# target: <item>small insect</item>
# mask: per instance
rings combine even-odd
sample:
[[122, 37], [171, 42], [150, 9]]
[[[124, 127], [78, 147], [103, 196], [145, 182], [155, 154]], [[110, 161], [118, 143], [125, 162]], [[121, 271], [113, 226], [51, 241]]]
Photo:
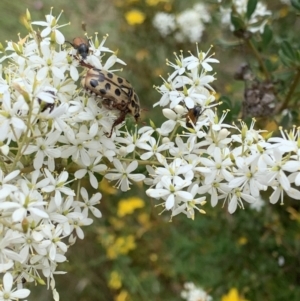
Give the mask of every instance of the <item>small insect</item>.
[[194, 108], [190, 109], [189, 110], [186, 116], [186, 126], [189, 128], [193, 128], [193, 125], [195, 125], [198, 119], [204, 111], [201, 106], [195, 106]]
[[140, 116], [141, 109], [140, 108], [139, 99], [132, 86], [127, 80], [117, 75], [107, 71], [95, 68], [90, 68], [85, 76], [82, 80], [82, 84], [85, 89], [97, 97], [99, 97], [102, 99], [102, 103], [105, 108], [109, 110], [116, 110], [121, 113], [113, 123], [110, 133], [107, 134], [107, 137], [111, 137], [114, 128], [125, 120], [126, 115], [130, 114], [134, 117], [137, 123]]
[[54, 91], [43, 91], [44, 95], [47, 94], [48, 94], [48, 97], [53, 99], [53, 102], [46, 102], [42, 100], [39, 98], [37, 98], [38, 102], [41, 107], [41, 112], [45, 112], [48, 108], [50, 113], [51, 112], [52, 112], [56, 104], [55, 101], [56, 95]]
[[73, 39], [73, 43], [66, 41], [67, 43], [71, 44], [72, 47], [77, 50], [77, 53], [84, 59], [86, 59], [89, 53], [89, 44], [87, 40], [83, 38], [79, 37], [77, 37]]

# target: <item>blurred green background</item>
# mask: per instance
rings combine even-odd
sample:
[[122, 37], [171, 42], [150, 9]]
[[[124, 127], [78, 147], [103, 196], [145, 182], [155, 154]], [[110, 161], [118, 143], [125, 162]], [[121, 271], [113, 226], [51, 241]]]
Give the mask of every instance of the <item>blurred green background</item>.
[[[85, 239], [76, 243], [67, 254], [69, 261], [57, 269], [69, 272], [56, 277], [57, 287], [62, 300], [86, 301], [91, 300], [139, 301], [156, 300], [181, 300], [180, 293], [185, 282], [191, 281], [203, 288], [216, 300], [220, 300], [230, 289], [236, 287], [245, 299], [253, 301], [269, 300], [280, 301], [284, 300], [295, 301], [300, 300], [300, 224], [299, 203], [287, 199], [284, 206], [268, 204], [268, 197], [264, 196], [265, 206], [259, 211], [247, 208], [229, 216], [226, 208], [205, 206], [206, 215], [197, 214], [194, 221], [178, 215], [170, 224], [168, 213], [160, 214], [152, 200], [147, 199], [142, 186], [125, 194], [108, 188], [104, 183], [101, 190], [104, 196], [99, 207], [104, 217], [85, 229]], [[191, 0], [181, 1], [111, 0], [11, 1], [0, 1], [0, 33], [2, 45], [7, 40], [18, 40], [17, 34], [26, 35], [26, 30], [20, 23], [27, 7], [31, 11], [32, 20], [43, 20], [53, 6], [53, 15], [57, 16], [63, 9], [60, 24], [71, 22], [71, 26], [61, 28], [67, 40], [83, 35], [82, 21], [86, 23], [89, 36], [96, 32], [101, 36], [109, 34], [106, 46], [113, 50], [119, 50], [118, 56], [127, 63], [122, 74], [133, 84], [140, 98], [143, 108], [148, 109], [143, 115], [143, 122], [148, 123], [150, 118], [159, 124], [162, 120], [159, 108], [151, 109], [160, 96], [152, 86], [162, 84], [159, 74], [166, 78], [168, 72], [172, 72], [165, 63], [166, 58], [173, 61], [173, 52], [189, 51], [195, 52], [195, 43], [188, 41], [179, 42], [171, 36], [164, 39], [152, 25], [152, 20], [156, 12], [161, 11], [177, 14], [187, 8], [191, 8], [197, 1]], [[241, 63], [253, 59], [247, 48], [227, 30], [220, 25], [216, 1], [205, 1], [209, 6], [212, 20], [207, 26], [198, 47], [206, 52], [212, 43], [220, 64], [213, 66], [218, 75], [214, 87], [223, 103], [219, 110], [231, 108], [227, 118], [230, 123], [240, 115], [244, 83], [233, 80], [234, 74]], [[289, 35], [298, 21], [294, 13], [279, 1], [268, 1], [277, 22], [278, 37]], [[29, 300], [52, 300], [51, 293], [44, 288], [32, 287], [32, 294]], [[144, 18], [140, 24], [130, 25], [125, 15], [134, 9], [139, 11]], [[264, 124], [266, 128], [279, 124], [276, 119]], [[269, 56], [274, 55], [276, 49], [269, 47]]]

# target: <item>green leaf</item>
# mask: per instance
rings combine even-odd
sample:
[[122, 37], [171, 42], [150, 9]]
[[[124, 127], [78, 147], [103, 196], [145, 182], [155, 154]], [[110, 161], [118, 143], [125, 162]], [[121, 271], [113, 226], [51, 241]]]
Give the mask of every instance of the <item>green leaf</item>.
[[279, 66], [279, 60], [274, 62], [270, 59], [265, 59], [265, 65], [266, 67], [269, 72], [273, 72], [277, 70]]
[[281, 44], [280, 50], [281, 49], [283, 53], [288, 59], [293, 60], [295, 59], [295, 53], [290, 43], [286, 41], [283, 41]]
[[269, 45], [272, 40], [273, 36], [273, 32], [272, 31], [268, 25], [266, 25], [264, 31], [262, 35], [262, 43], [264, 48], [265, 48]]
[[281, 48], [278, 53], [280, 58], [284, 65], [291, 67], [293, 64], [293, 60], [292, 60], [288, 57], [286, 56], [282, 50]]
[[239, 15], [235, 13], [231, 13], [231, 22], [235, 29], [236, 30], [244, 29], [245, 27], [244, 21], [241, 19], [240, 15]]
[[298, 48], [295, 53], [295, 63], [299, 68], [300, 64], [300, 52]]
[[291, 3], [293, 7], [299, 10], [300, 10], [300, 0], [291, 0]]
[[220, 102], [222, 102], [219, 107], [220, 111], [229, 109], [230, 110], [234, 109], [233, 108], [231, 99], [229, 97], [222, 95], [219, 99]]
[[247, 6], [247, 10], [246, 14], [248, 21], [251, 17], [251, 16], [255, 10], [257, 5], [257, 2], [259, 1], [255, 0], [249, 0]]

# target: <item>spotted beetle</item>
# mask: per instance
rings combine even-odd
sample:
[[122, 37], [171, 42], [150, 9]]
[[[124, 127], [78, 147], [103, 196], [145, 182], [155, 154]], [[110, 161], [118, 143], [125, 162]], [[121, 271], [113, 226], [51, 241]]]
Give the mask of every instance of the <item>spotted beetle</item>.
[[85, 89], [90, 93], [102, 99], [102, 103], [105, 108], [109, 110], [116, 110], [121, 113], [113, 123], [110, 133], [107, 134], [107, 137], [111, 137], [114, 128], [125, 120], [126, 115], [130, 114], [134, 117], [137, 123], [140, 116], [141, 109], [140, 108], [139, 99], [132, 86], [127, 80], [111, 72], [95, 68], [90, 68], [87, 72], [85, 76], [82, 80], [82, 84]]

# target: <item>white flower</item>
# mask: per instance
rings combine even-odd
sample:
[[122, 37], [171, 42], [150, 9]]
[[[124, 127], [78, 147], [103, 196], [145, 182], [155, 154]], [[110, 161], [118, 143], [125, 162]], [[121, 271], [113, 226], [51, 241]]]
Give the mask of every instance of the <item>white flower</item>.
[[186, 142], [183, 141], [181, 137], [176, 137], [175, 140], [177, 148], [173, 145], [170, 145], [170, 154], [176, 158], [180, 158], [182, 157], [184, 158], [188, 156], [192, 152], [194, 145], [195, 139], [190, 139]]
[[83, 226], [91, 225], [93, 222], [94, 221], [90, 218], [85, 217], [82, 213], [78, 214], [75, 212], [69, 214], [69, 218], [73, 218], [69, 221], [70, 225], [70, 229], [72, 233], [73, 230], [75, 230], [78, 237], [78, 238], [83, 239], [84, 239], [84, 233], [82, 229], [80, 228]]
[[175, 210], [178, 206], [181, 201], [188, 201], [193, 199], [193, 195], [189, 192], [183, 190], [183, 188], [191, 184], [191, 181], [178, 178], [175, 180], [173, 180], [166, 176], [163, 176], [160, 182], [163, 188], [159, 188], [149, 189], [146, 192], [148, 196], [158, 199], [162, 198], [165, 202], [164, 207], [165, 205], [166, 210], [170, 210], [171, 209]]
[[195, 197], [198, 193], [198, 188], [200, 187], [196, 184], [194, 184], [189, 190], [193, 197], [193, 199], [186, 201], [188, 200], [183, 200], [183, 204], [178, 206], [174, 211], [173, 209], [172, 216], [178, 215], [176, 214], [182, 213], [186, 214], [188, 218], [194, 219], [195, 213], [195, 209], [199, 211], [199, 212], [203, 214], [206, 212], [203, 210], [198, 208], [197, 206], [198, 204], [203, 205], [207, 202], [205, 202], [206, 197], [195, 198]]
[[288, 152], [293, 152], [297, 155], [291, 157], [297, 160], [300, 156], [300, 152], [298, 140], [300, 139], [300, 129], [295, 127], [293, 127], [293, 129], [288, 132], [283, 131], [283, 129], [279, 127], [280, 133], [281, 131], [282, 138], [280, 137], [272, 137], [268, 139], [268, 143], [269, 142], [273, 144], [269, 145], [268, 149], [272, 149], [275, 148], [279, 150], [279, 151], [283, 153]]
[[85, 166], [79, 159], [78, 165], [82, 166], [82, 169], [77, 170], [74, 174], [75, 177], [79, 179], [83, 178], [87, 173], [89, 176], [90, 183], [93, 188], [97, 189], [98, 185], [98, 181], [94, 174], [95, 173], [102, 174], [107, 168], [107, 166], [103, 164], [98, 164], [102, 158], [102, 156], [98, 156], [95, 158], [91, 160], [95, 160], [89, 166]]
[[24, 234], [24, 239], [22, 247], [20, 251], [20, 254], [24, 260], [23, 262], [26, 262], [30, 253], [33, 254], [37, 253], [41, 255], [46, 255], [46, 246], [42, 244], [41, 243], [41, 242], [44, 238], [43, 234], [39, 231], [34, 230], [29, 228], [27, 232], [27, 233]]
[[32, 215], [43, 218], [48, 218], [48, 214], [44, 211], [44, 206], [47, 202], [43, 200], [40, 194], [35, 190], [29, 190], [25, 183], [24, 183], [22, 191], [17, 191], [13, 193], [12, 198], [13, 202], [5, 202], [1, 203], [1, 207], [6, 205], [8, 209], [9, 208], [14, 210], [12, 214], [12, 222], [20, 222], [27, 216], [28, 212]]
[[[165, 117], [169, 119], [163, 123], [160, 128], [157, 129], [158, 133], [163, 136], [168, 136], [174, 129], [178, 121], [179, 122], [182, 118], [182, 113], [175, 112], [178, 107], [183, 107], [178, 105], [172, 110], [168, 108], [164, 108], [162, 112]], [[173, 142], [169, 142], [172, 143], [173, 145]]]
[[114, 159], [113, 162], [115, 169], [110, 169], [111, 173], [107, 173], [104, 177], [111, 181], [117, 180], [116, 187], [122, 189], [120, 190], [125, 191], [129, 190], [129, 186], [131, 183], [128, 179], [135, 181], [143, 181], [145, 178], [145, 176], [141, 174], [131, 174], [138, 166], [138, 162], [134, 160], [128, 166], [124, 161], [123, 164], [118, 159]]
[[201, 287], [197, 287], [194, 283], [190, 282], [188, 282], [184, 284], [184, 289], [181, 293], [181, 296], [182, 298], [187, 300], [188, 301], [212, 301], [212, 297], [207, 294]]
[[179, 181], [180, 183], [183, 177], [187, 182], [192, 180], [194, 175], [192, 170], [193, 166], [189, 164], [184, 160], [180, 158], [175, 158], [174, 160], [169, 163], [168, 163], [166, 159], [162, 159], [161, 163], [164, 167], [157, 167], [155, 171], [155, 176], [157, 176], [160, 180], [162, 177], [166, 177], [171, 179], [175, 182]]
[[[258, 169], [255, 160], [253, 163], [253, 156], [245, 159], [241, 157], [236, 157], [235, 162], [238, 168], [234, 173], [236, 177], [232, 179], [229, 183], [229, 187], [231, 188], [235, 188], [239, 187], [245, 191], [249, 191], [251, 195], [255, 197], [259, 197], [260, 193], [260, 190], [266, 190], [266, 186], [261, 184], [261, 178], [260, 180]], [[251, 164], [250, 166], [248, 165]]]
[[42, 188], [48, 185], [50, 181], [50, 179], [46, 178], [40, 179], [40, 180], [38, 183], [39, 178], [44, 176], [44, 174], [42, 174], [40, 170], [35, 170], [30, 174], [31, 178], [30, 181], [26, 176], [25, 179], [26, 183], [29, 188], [29, 189], [33, 189], [37, 190]]
[[185, 65], [184, 62], [184, 57], [181, 51], [180, 55], [178, 55], [175, 53], [174, 52], [175, 59], [175, 63], [173, 63], [168, 60], [167, 60], [166, 64], [174, 69], [176, 70], [168, 77], [168, 81], [172, 81], [177, 75], [183, 75], [186, 71]]
[[233, 190], [228, 194], [227, 198], [229, 203], [228, 206], [228, 212], [231, 214], [235, 212], [237, 208], [238, 204], [243, 210], [244, 208], [244, 206], [242, 200], [244, 200], [248, 202], [249, 203], [254, 203], [256, 202], [256, 198], [248, 194], [243, 192], [238, 188]]
[[50, 171], [54, 171], [55, 166], [54, 159], [60, 157], [61, 153], [60, 149], [56, 148], [55, 145], [58, 140], [58, 139], [62, 132], [56, 131], [51, 132], [47, 135], [46, 136], [44, 140], [41, 136], [40, 130], [36, 129], [35, 131], [35, 135], [37, 136], [35, 144], [31, 144], [26, 147], [24, 153], [25, 155], [29, 154], [34, 153], [36, 152], [34, 162], [33, 160], [33, 165], [36, 170], [40, 169], [43, 166], [45, 157], [49, 158], [48, 159], [48, 167]]
[[198, 12], [193, 8], [194, 9], [189, 9], [182, 12], [176, 17], [176, 23], [178, 24], [179, 30], [179, 31], [175, 37], [178, 41], [182, 42], [185, 40], [183, 39], [188, 39], [191, 43], [200, 42], [203, 32], [205, 27]]
[[211, 159], [206, 158], [202, 157], [198, 159], [205, 167], [209, 168], [210, 172], [205, 176], [205, 184], [209, 184], [213, 182], [216, 178], [218, 174], [222, 176], [228, 181], [229, 181], [234, 178], [233, 177], [232, 173], [228, 170], [230, 166], [234, 165], [233, 164], [230, 159], [229, 157], [224, 157], [224, 149], [223, 151], [219, 148], [215, 148], [213, 154], [213, 158]]
[[11, 184], [8, 183], [20, 174], [20, 170], [16, 170], [12, 172], [5, 176], [1, 168], [0, 170], [0, 199], [4, 199], [5, 198], [12, 192], [18, 190], [18, 189], [15, 185]]
[[21, 256], [21, 255], [10, 249], [13, 247], [13, 246], [23, 242], [23, 235], [17, 231], [13, 231], [9, 229], [4, 232], [0, 233], [0, 273], [2, 273], [8, 270], [13, 266], [15, 261], [20, 262], [22, 262], [27, 259]]
[[30, 24], [42, 26], [46, 27], [41, 31], [41, 37], [43, 37], [43, 38], [47, 36], [52, 32], [54, 33], [56, 42], [61, 45], [64, 44], [65, 40], [63, 34], [57, 29], [66, 25], [58, 25], [57, 23], [62, 13], [62, 11], [56, 19], [53, 15], [52, 17], [52, 8], [51, 11], [49, 15], [46, 15], [46, 22], [44, 21], [35, 21]]
[[209, 49], [206, 53], [198, 50], [198, 45], [197, 43], [197, 56], [194, 56], [191, 52], [191, 56], [185, 58], [184, 61], [185, 64], [188, 70], [191, 70], [200, 66], [206, 71], [212, 71], [213, 69], [210, 64], [213, 63], [218, 63], [220, 62], [216, 59], [212, 58], [213, 54], [209, 56], [208, 55], [211, 49], [211, 46]]
[[[122, 155], [126, 156], [126, 155], [131, 153], [135, 151], [136, 147], [137, 146], [139, 142], [139, 138], [137, 134], [137, 126], [134, 131], [134, 133], [129, 133], [128, 131], [124, 132], [124, 136], [123, 137], [119, 136], [114, 139], [115, 142], [122, 144], [122, 147], [119, 148], [119, 151], [122, 152]], [[144, 136], [143, 139], [145, 139], [145, 137], [149, 138], [149, 136]]]
[[57, 206], [60, 206], [62, 202], [62, 194], [68, 195], [69, 196], [73, 196], [75, 195], [74, 191], [70, 188], [66, 186], [68, 178], [68, 172], [64, 171], [57, 177], [55, 179], [52, 174], [48, 169], [44, 169], [44, 171], [46, 175], [50, 180], [50, 185], [46, 186], [47, 187], [42, 188], [42, 191], [47, 193], [54, 192], [55, 194], [55, 202]]
[[210, 145], [209, 146], [206, 151], [209, 154], [213, 153], [215, 148], [226, 149], [227, 147], [230, 143], [232, 139], [230, 136], [230, 132], [226, 129], [223, 128], [222, 130], [216, 131], [212, 129], [206, 134], [205, 139], [197, 144], [196, 147], [200, 148], [201, 147], [206, 145]]
[[91, 164], [91, 160], [89, 150], [96, 150], [100, 148], [99, 141], [93, 140], [96, 134], [93, 130], [95, 128], [91, 126], [90, 131], [85, 125], [81, 125], [78, 132], [74, 136], [74, 132], [66, 132], [65, 135], [60, 137], [60, 141], [66, 143], [62, 148], [62, 155], [61, 153], [62, 158], [67, 158], [72, 156], [72, 160], [76, 163], [80, 160], [85, 166], [89, 166]]
[[30, 57], [31, 62], [39, 67], [39, 69], [37, 73], [37, 79], [40, 81], [44, 80], [47, 76], [49, 71], [53, 72], [52, 73], [53, 78], [54, 76], [62, 80], [65, 77], [64, 74], [68, 66], [67, 63], [67, 53], [63, 51], [59, 52], [54, 52], [56, 51], [51, 50], [50, 45], [44, 45], [46, 44], [42, 45], [41, 46], [41, 50], [43, 55], [42, 57], [38, 55]]
[[268, 166], [268, 170], [262, 170], [260, 174], [260, 179], [262, 183], [266, 185], [270, 185], [274, 180], [277, 180], [285, 191], [288, 191], [290, 188], [290, 183], [288, 178], [284, 171], [293, 172], [299, 170], [300, 166], [300, 162], [292, 160], [286, 160], [283, 155], [278, 149], [274, 149], [272, 155], [263, 154], [264, 160]]
[[271, 186], [274, 190], [270, 197], [269, 197], [271, 205], [272, 204], [276, 204], [280, 197], [280, 205], [284, 205], [284, 191], [290, 197], [294, 199], [300, 200], [300, 194], [299, 190], [291, 187], [290, 186], [289, 190], [285, 190], [280, 183], [276, 180], [274, 180], [271, 184]]
[[90, 210], [95, 217], [100, 218], [102, 217], [100, 210], [94, 207], [95, 205], [100, 204], [100, 200], [102, 197], [101, 193], [99, 193], [99, 192], [95, 194], [90, 198], [89, 197], [87, 191], [83, 186], [80, 191], [82, 198], [84, 202], [77, 202], [77, 203], [80, 207], [84, 207], [82, 214], [86, 217], [88, 217], [88, 211]]
[[141, 160], [147, 160], [151, 158], [151, 157], [155, 155], [158, 159], [161, 155], [160, 152], [162, 152], [170, 148], [171, 144], [173, 144], [174, 143], [165, 144], [161, 144], [159, 147], [159, 142], [157, 143], [155, 139], [156, 138], [150, 137], [148, 143], [145, 142], [145, 143], [140, 142], [138, 145], [139, 145], [139, 148], [147, 150], [148, 151], [144, 153], [140, 156]]
[[218, 204], [219, 198], [225, 198], [230, 190], [226, 184], [222, 183], [219, 183], [224, 179], [219, 176], [211, 183], [206, 185], [199, 186], [198, 193], [201, 195], [208, 193], [210, 194], [210, 202], [212, 207], [214, 207]]
[[[68, 196], [63, 199], [62, 205], [58, 207], [55, 201], [55, 197], [51, 197], [51, 200], [47, 211], [49, 215], [51, 221], [62, 225], [63, 227], [63, 235], [70, 235], [71, 233], [71, 228], [69, 222], [73, 223], [71, 222], [74, 217], [75, 214], [77, 219], [78, 216], [82, 216], [83, 215], [79, 212], [74, 213], [73, 211], [77, 210], [78, 206], [75, 202], [73, 196]], [[70, 214], [73, 214], [72, 217], [70, 217]]]
[[18, 289], [17, 291], [15, 287], [15, 289], [11, 289], [13, 288], [13, 276], [8, 272], [4, 274], [3, 279], [3, 286], [0, 291], [0, 300], [11, 301], [16, 300], [23, 299], [29, 296], [30, 292], [30, 290], [26, 289]]
[[168, 105], [170, 101], [173, 96], [178, 94], [178, 93], [177, 89], [182, 87], [182, 84], [171, 80], [166, 81], [166, 80], [162, 78], [164, 82], [164, 84], [159, 87], [156, 87], [157, 90], [162, 96], [158, 102], [153, 105], [153, 107], [157, 106], [158, 105], [163, 106], [163, 107]]
[[62, 225], [59, 224], [55, 226], [53, 225], [44, 225], [41, 229], [45, 236], [45, 240], [44, 240], [42, 245], [47, 246], [50, 260], [55, 261], [56, 253], [62, 252], [64, 254], [67, 250], [67, 246], [64, 242], [60, 241], [64, 238], [63, 237], [62, 235], [63, 229]]
[[163, 12], [157, 12], [154, 17], [152, 22], [154, 27], [156, 28], [163, 37], [165, 37], [174, 31], [176, 27], [175, 18], [176, 17], [172, 14], [167, 13]]
[[[95, 55], [96, 56], [100, 57], [103, 54], [100, 52], [108, 52], [112, 53], [113, 51], [106, 47], [104, 47], [104, 43], [105, 43], [108, 37], [108, 35], [104, 35], [102, 40], [100, 44], [97, 46], [96, 46], [92, 40], [88, 41], [90, 42], [90, 47]], [[96, 35], [96, 39], [98, 42], [98, 37], [96, 32], [95, 37]]]
[[[0, 141], [4, 141], [9, 138], [15, 140], [17, 140], [21, 134], [26, 130], [26, 126], [23, 120], [20, 115], [20, 111], [24, 104], [24, 102], [22, 99], [12, 103], [11, 97], [4, 97], [2, 100], [2, 110], [0, 110]], [[14, 130], [12, 133], [12, 128]]]

